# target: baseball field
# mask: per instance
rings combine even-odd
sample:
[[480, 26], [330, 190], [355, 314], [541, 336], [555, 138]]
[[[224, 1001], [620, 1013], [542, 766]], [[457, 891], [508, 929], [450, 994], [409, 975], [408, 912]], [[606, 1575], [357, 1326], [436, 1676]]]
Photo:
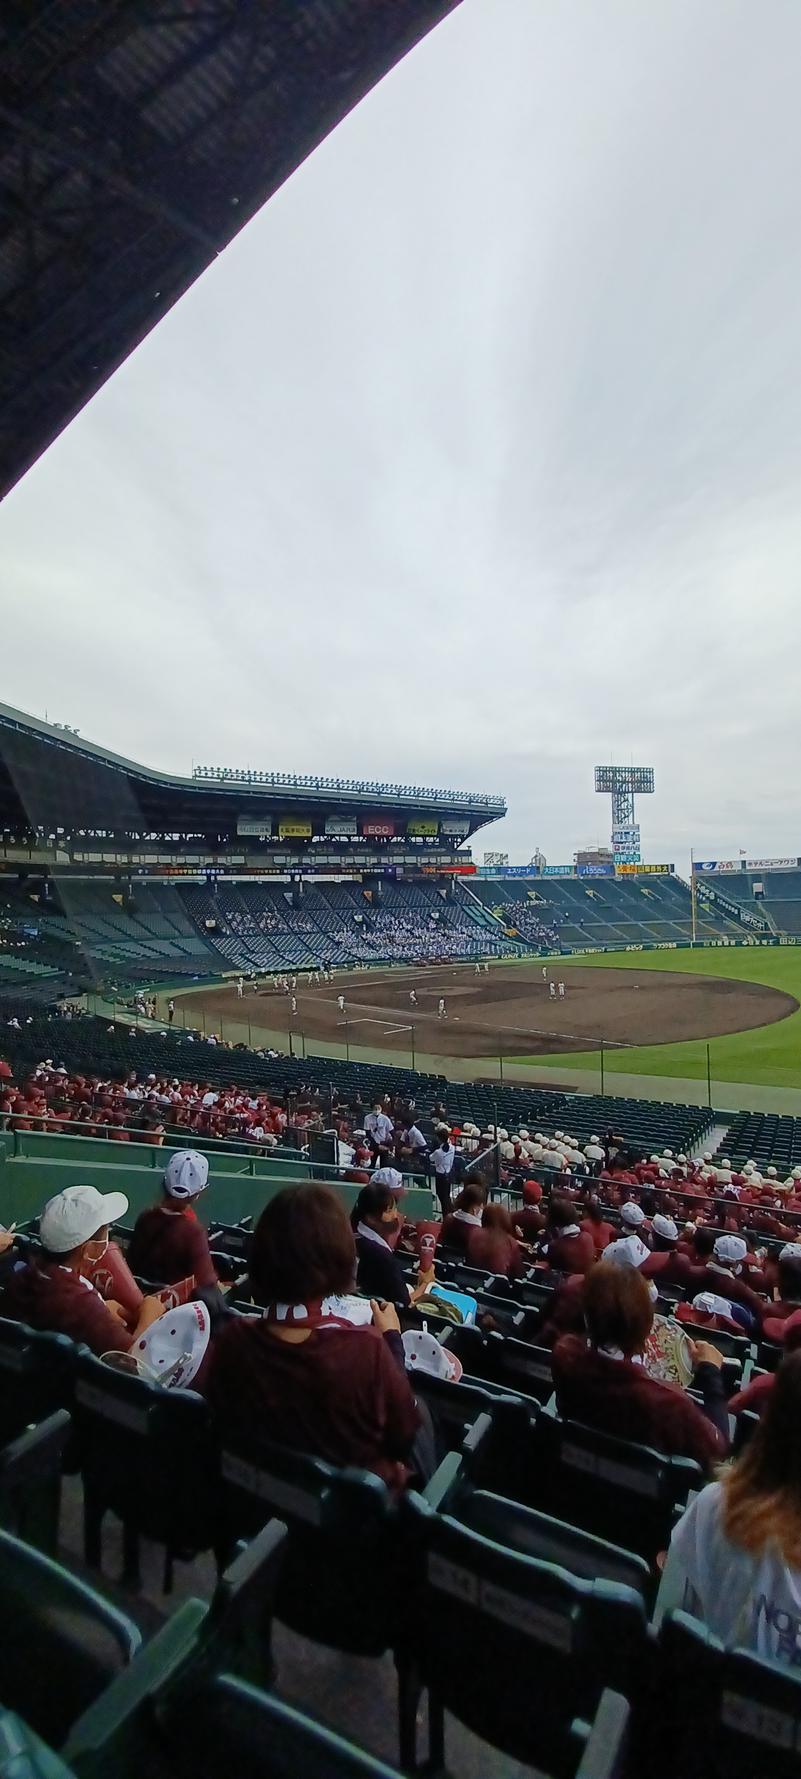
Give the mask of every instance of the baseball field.
[[797, 1090], [801, 1085], [801, 947], [607, 954], [494, 963], [477, 975], [472, 964], [387, 968], [338, 973], [331, 983], [310, 984], [302, 974], [297, 979], [295, 1013], [288, 994], [266, 983], [247, 984], [241, 1000], [233, 982], [176, 996], [179, 1022], [217, 1032], [229, 1040], [365, 1060], [414, 1061], [419, 1068], [437, 1067], [452, 1075], [507, 1072], [510, 1078], [550, 1078], [553, 1070], [576, 1083], [583, 1070], [596, 1085], [601, 1046], [605, 1076], [673, 1078], [678, 1081], [743, 1083]]

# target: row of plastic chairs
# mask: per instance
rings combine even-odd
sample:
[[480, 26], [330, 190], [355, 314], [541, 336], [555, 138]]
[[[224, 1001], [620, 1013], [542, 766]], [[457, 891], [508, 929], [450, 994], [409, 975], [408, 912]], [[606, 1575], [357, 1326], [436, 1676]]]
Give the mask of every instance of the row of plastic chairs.
[[[404, 1772], [419, 1772], [417, 1714], [423, 1691], [428, 1695], [427, 1773], [444, 1772], [446, 1711], [503, 1753], [557, 1779], [628, 1779], [645, 1771], [669, 1779], [797, 1779], [801, 1708], [801, 1680], [795, 1672], [741, 1651], [728, 1652], [683, 1611], [669, 1613], [655, 1635], [638, 1588], [600, 1574], [579, 1575], [551, 1559], [509, 1551], [495, 1539], [491, 1505], [474, 1498], [470, 1516], [457, 1517], [413, 1496], [403, 1506], [417, 1540], [416, 1561], [407, 1574], [412, 1634], [396, 1652], [400, 1675], [400, 1759]], [[275, 1519], [243, 1550], [220, 1581], [211, 1605], [190, 1599], [146, 1646], [133, 1623], [75, 1577], [5, 1534], [0, 1534], [0, 1604], [15, 1633], [4, 1656], [2, 1687], [5, 1702], [28, 1722], [79, 1779], [112, 1772], [120, 1779], [149, 1770], [193, 1773], [253, 1775], [325, 1774], [331, 1779], [386, 1774], [390, 1771], [242, 1682], [264, 1677], [287, 1542], [285, 1528]], [[220, 1678], [231, 1668], [238, 1680]]]
[[[474, 1637], [456, 1631], [443, 1642], [462, 1651], [462, 1666], [441, 1667], [443, 1637], [437, 1633], [429, 1650], [421, 1625], [443, 1626], [443, 1592], [456, 1601], [457, 1616], [480, 1595], [481, 1618], [492, 1615], [495, 1652], [505, 1609], [513, 1631], [527, 1601], [525, 1635], [535, 1642], [538, 1677], [552, 1670], [543, 1699], [560, 1698], [559, 1726], [550, 1740], [539, 1724], [537, 1762], [548, 1761], [554, 1772], [570, 1771], [578, 1706], [552, 1656], [543, 1655], [537, 1639], [547, 1632], [561, 1649], [560, 1612], [569, 1599], [568, 1620], [583, 1624], [602, 1669], [604, 1686], [620, 1686], [618, 1670], [604, 1666], [595, 1644], [611, 1642], [613, 1628], [602, 1613], [603, 1637], [594, 1638], [595, 1599], [575, 1591], [578, 1584], [625, 1590], [623, 1624], [646, 1621], [653, 1580], [643, 1556], [614, 1542], [625, 1525], [627, 1546], [635, 1545], [652, 1513], [649, 1539], [663, 1545], [694, 1468], [540, 1414], [535, 1403], [486, 1393], [490, 1404], [463, 1440], [462, 1455], [452, 1451], [425, 1494], [397, 1506], [374, 1476], [334, 1472], [316, 1460], [268, 1447], [249, 1463], [229, 1453], [224, 1469], [233, 1512], [228, 1534], [260, 1525], [270, 1513], [282, 1513], [290, 1528], [284, 1571], [274, 1591], [271, 1610], [301, 1633], [365, 1655], [393, 1647], [401, 1655], [400, 1740], [407, 1766], [414, 1761], [415, 1688], [433, 1687], [432, 1753], [438, 1752], [437, 1698], [489, 1740], [506, 1737], [500, 1746], [532, 1747], [533, 1727], [504, 1712], [505, 1728], [494, 1721], [493, 1708], [463, 1702], [461, 1688], [475, 1695]], [[115, 1461], [124, 1468], [138, 1445], [141, 1459], [127, 1481], [141, 1508], [142, 1477], [152, 1468], [152, 1503], [175, 1492], [187, 1501], [174, 1465], [192, 1411], [190, 1398], [172, 1398], [132, 1379], [105, 1372], [100, 1398], [92, 1396], [103, 1368], [90, 1358], [91, 1371], [76, 1380], [76, 1413], [97, 1417], [96, 1437], [105, 1446], [106, 1483], [113, 1484]], [[601, 1509], [610, 1514], [608, 1543], [599, 1537]], [[539, 1500], [538, 1508], [508, 1499], [517, 1491]], [[261, 1659], [266, 1659], [270, 1635], [260, 1623]], [[487, 1571], [479, 1569], [490, 1545], [494, 1556]], [[514, 1650], [503, 1655], [502, 1667], [513, 1661]], [[632, 1669], [627, 1690], [637, 1693]], [[585, 1514], [594, 1524], [580, 1531]]]

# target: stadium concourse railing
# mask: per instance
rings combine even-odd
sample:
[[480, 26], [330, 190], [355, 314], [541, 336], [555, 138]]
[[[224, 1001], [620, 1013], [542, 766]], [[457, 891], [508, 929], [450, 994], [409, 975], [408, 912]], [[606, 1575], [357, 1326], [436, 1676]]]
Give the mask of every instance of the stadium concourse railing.
[[[69, 1184], [93, 1184], [101, 1191], [122, 1190], [129, 1200], [129, 1220], [158, 1200], [161, 1176], [169, 1154], [187, 1140], [185, 1134], [165, 1138], [162, 1146], [135, 1140], [142, 1132], [131, 1129], [129, 1143], [92, 1136], [60, 1134], [8, 1128], [0, 1130], [0, 1226], [23, 1225], [37, 1218], [48, 1199]], [[334, 1167], [292, 1155], [248, 1154], [223, 1142], [197, 1141], [210, 1162], [209, 1187], [198, 1202], [198, 1215], [207, 1225], [234, 1224], [258, 1216], [265, 1204], [284, 1186], [314, 1179], [333, 1185], [350, 1211], [360, 1188], [339, 1178]], [[417, 1176], [407, 1175], [403, 1211], [412, 1221], [430, 1216], [435, 1201], [431, 1190]], [[14, 1125], [13, 1115], [7, 1115], [6, 1126]]]

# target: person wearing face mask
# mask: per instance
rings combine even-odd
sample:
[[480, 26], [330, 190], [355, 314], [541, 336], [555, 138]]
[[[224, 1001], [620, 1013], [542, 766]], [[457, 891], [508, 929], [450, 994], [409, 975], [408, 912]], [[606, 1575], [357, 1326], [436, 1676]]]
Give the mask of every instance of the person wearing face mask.
[[351, 1223], [355, 1238], [357, 1261], [357, 1283], [359, 1291], [376, 1300], [405, 1304], [424, 1294], [433, 1280], [433, 1268], [418, 1274], [418, 1286], [411, 1292], [401, 1263], [393, 1250], [392, 1239], [396, 1234], [400, 1220], [392, 1185], [372, 1180], [358, 1195], [351, 1214]]
[[134, 1328], [127, 1327], [121, 1305], [104, 1299], [83, 1272], [98, 1263], [107, 1248], [109, 1226], [126, 1214], [129, 1200], [120, 1192], [102, 1194], [93, 1186], [77, 1185], [64, 1189], [46, 1204], [39, 1223], [41, 1249], [15, 1270], [2, 1300], [2, 1313], [35, 1329], [63, 1333], [89, 1347], [97, 1356], [112, 1351], [126, 1351], [165, 1310], [158, 1297], [143, 1297]]

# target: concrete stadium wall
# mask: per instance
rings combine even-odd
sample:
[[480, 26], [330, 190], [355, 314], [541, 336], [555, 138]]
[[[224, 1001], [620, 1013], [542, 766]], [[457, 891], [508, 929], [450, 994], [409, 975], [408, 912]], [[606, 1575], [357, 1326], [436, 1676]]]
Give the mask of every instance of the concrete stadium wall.
[[[161, 1175], [174, 1144], [162, 1148], [94, 1139], [24, 1131], [0, 1133], [0, 1224], [24, 1223], [38, 1216], [48, 1199], [69, 1185], [92, 1184], [101, 1192], [123, 1191], [129, 1199], [128, 1223], [159, 1197]], [[322, 1171], [296, 1161], [282, 1162], [209, 1151], [210, 1165], [209, 1186], [197, 1205], [201, 1221], [234, 1223], [249, 1215], [255, 1219], [268, 1201], [286, 1185], [321, 1177]], [[404, 1197], [404, 1213], [413, 1221], [430, 1215], [433, 1199], [427, 1188], [411, 1188]], [[335, 1180], [330, 1182], [350, 1212], [359, 1190], [358, 1186]]]

